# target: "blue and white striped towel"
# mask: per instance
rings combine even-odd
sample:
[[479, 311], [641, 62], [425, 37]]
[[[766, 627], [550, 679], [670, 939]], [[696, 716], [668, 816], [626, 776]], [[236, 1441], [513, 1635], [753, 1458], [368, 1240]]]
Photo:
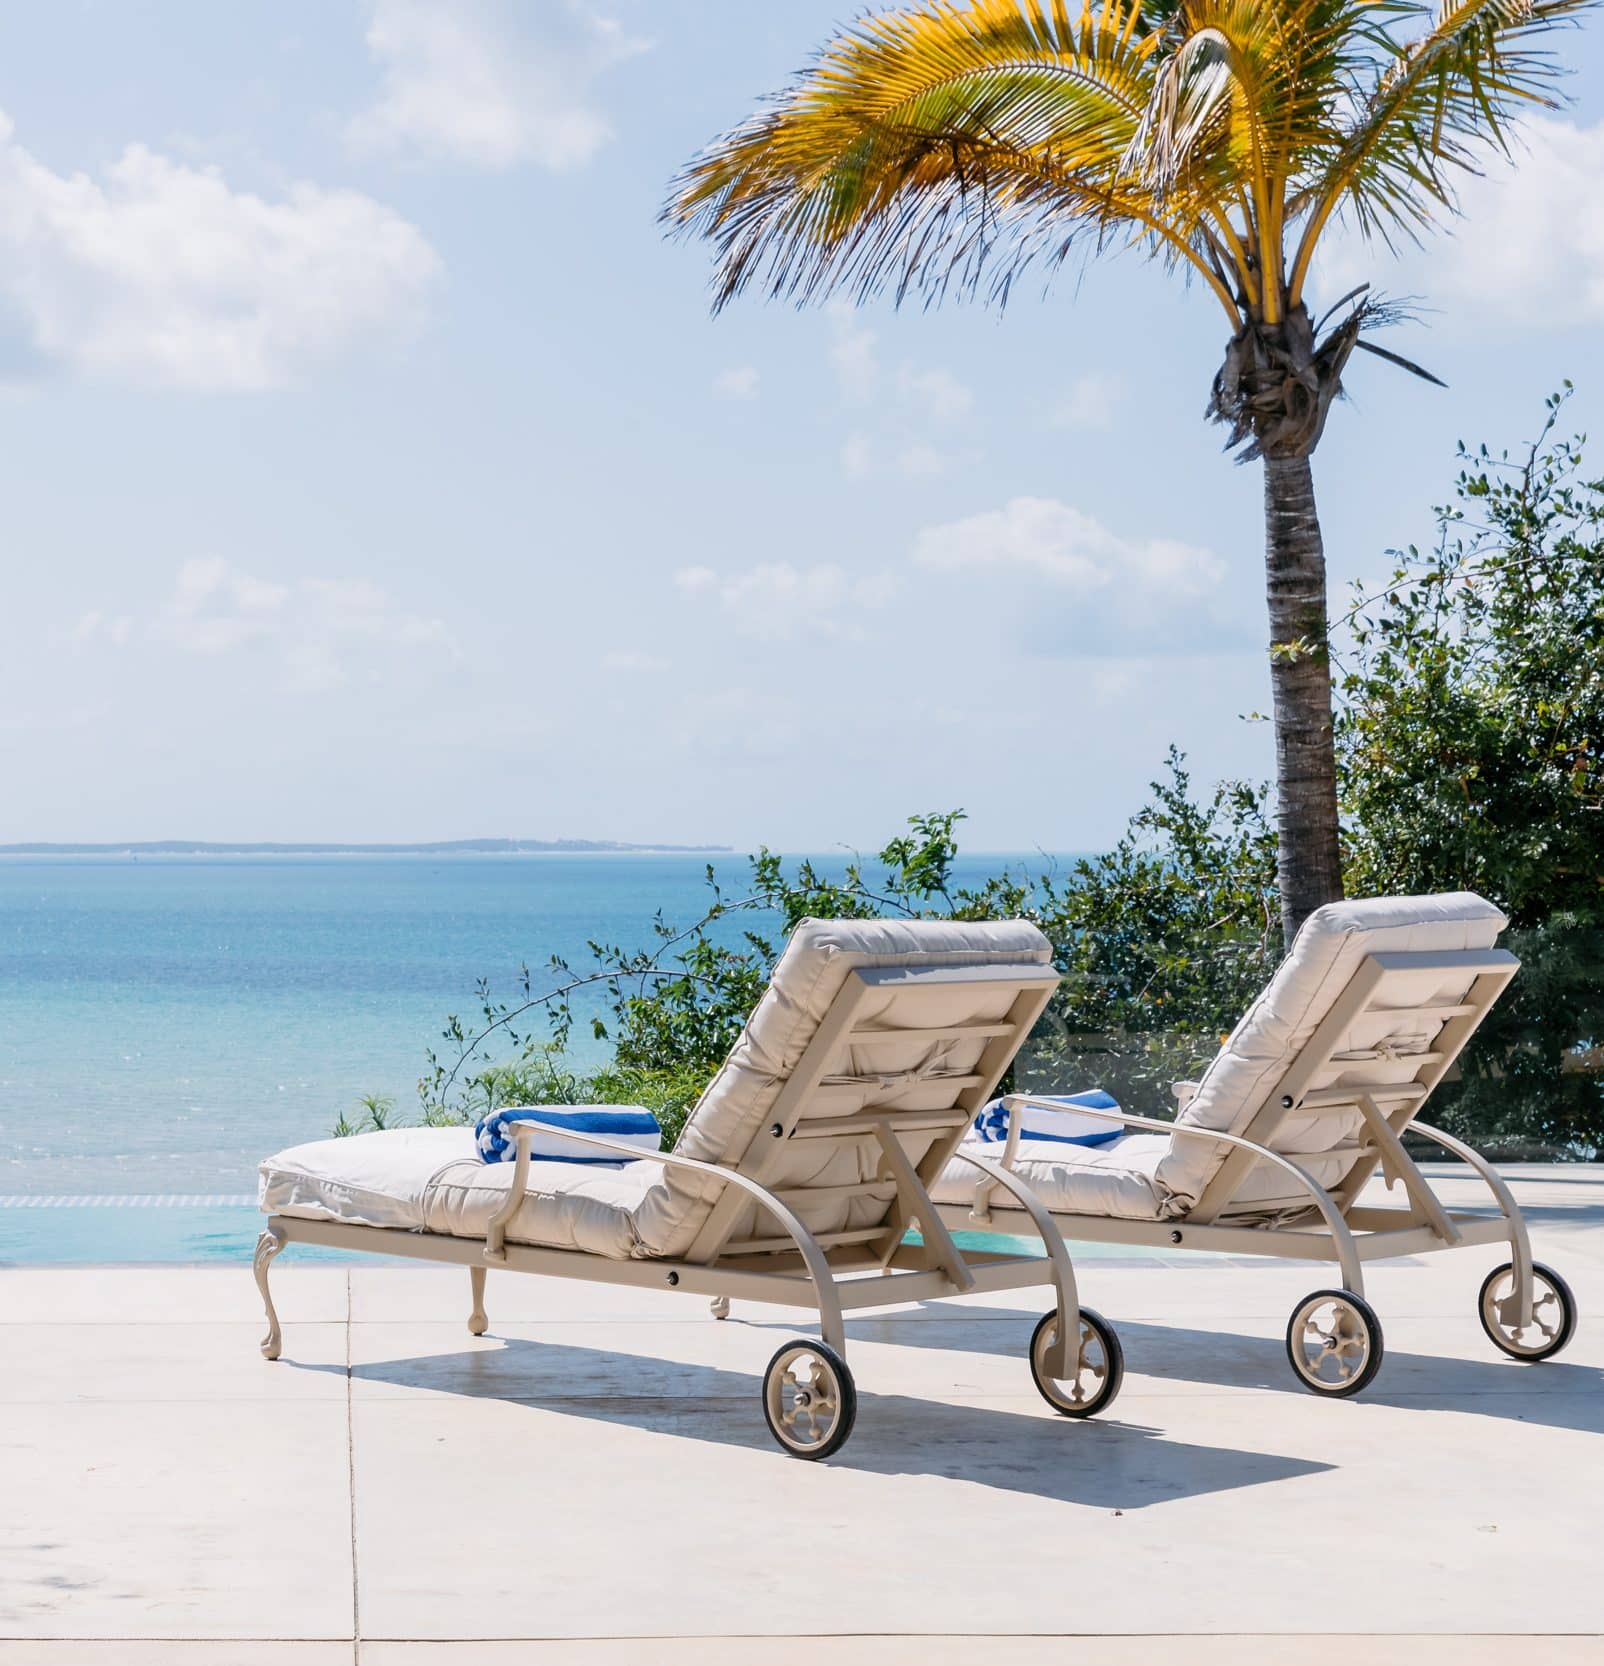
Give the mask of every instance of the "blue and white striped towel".
[[[517, 1107], [492, 1112], [475, 1123], [475, 1139], [481, 1159], [486, 1162], [510, 1162], [516, 1160], [516, 1141], [510, 1125], [533, 1121], [555, 1128], [564, 1128], [617, 1140], [638, 1148], [642, 1159], [661, 1150], [661, 1130], [655, 1116], [640, 1107], [598, 1106], [581, 1107]], [[620, 1167], [632, 1160], [540, 1128], [532, 1142], [531, 1155], [536, 1160]]]
[[[1093, 1090], [1071, 1095], [1043, 1096], [1068, 1109], [1054, 1110], [1037, 1105], [1027, 1106], [1023, 1111], [1021, 1139], [1085, 1146], [1098, 1146], [1117, 1140], [1123, 1131], [1119, 1124], [1077, 1113], [1072, 1107], [1117, 1110], [1121, 1108], [1115, 1098], [1100, 1090]], [[1009, 1117], [1003, 1098], [988, 1104], [976, 1117], [974, 1127], [977, 1137], [988, 1142], [1001, 1143], [1007, 1141]]]

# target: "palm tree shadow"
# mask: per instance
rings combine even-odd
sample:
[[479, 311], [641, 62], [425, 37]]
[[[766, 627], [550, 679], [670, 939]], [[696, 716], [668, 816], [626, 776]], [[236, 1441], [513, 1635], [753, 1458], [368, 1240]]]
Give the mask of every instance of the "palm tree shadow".
[[[1176, 1499], [1208, 1495], [1322, 1472], [1334, 1466], [1273, 1453], [1173, 1441], [1153, 1429], [1117, 1420], [1117, 1408], [1104, 1418], [1084, 1421], [1056, 1417], [1044, 1407], [1009, 1411], [992, 1404], [960, 1406], [860, 1388], [857, 1425], [850, 1443], [828, 1463], [876, 1475], [928, 1474], [1011, 1492], [1105, 1509], [1134, 1510]], [[766, 1453], [777, 1462], [792, 1462], [774, 1444], [763, 1423], [760, 1375], [560, 1342], [488, 1337], [464, 1351], [344, 1365], [291, 1362], [298, 1369], [349, 1374], [352, 1380], [540, 1407], [549, 1412]]]
[[[1604, 1434], [1604, 1370], [1558, 1358], [1532, 1365], [1498, 1355], [1470, 1318], [1466, 1320], [1493, 1358], [1474, 1360], [1403, 1352], [1387, 1343], [1380, 1373], [1356, 1401], [1414, 1410], [1453, 1409], [1518, 1422]], [[1119, 1335], [1129, 1370], [1165, 1381], [1268, 1390], [1308, 1398], [1309, 1392], [1293, 1378], [1282, 1339], [1118, 1319], [1106, 1314]], [[1031, 1316], [1012, 1309], [921, 1302], [921, 1312], [848, 1322], [848, 1336], [876, 1342], [1025, 1358]], [[777, 1328], [760, 1321], [745, 1321], [761, 1329]]]

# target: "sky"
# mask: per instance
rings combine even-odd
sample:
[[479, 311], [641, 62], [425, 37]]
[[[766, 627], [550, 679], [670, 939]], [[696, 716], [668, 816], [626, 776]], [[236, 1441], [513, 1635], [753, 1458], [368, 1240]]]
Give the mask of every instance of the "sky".
[[[656, 217], [675, 169], [799, 68], [850, 8], [807, 0], [452, 0], [94, 3], [0, 5], [0, 840], [402, 840], [500, 836], [872, 848], [915, 812], [962, 806], [970, 849], [1087, 849], [1115, 839], [1175, 742], [1201, 781], [1273, 772], [1266, 663], [1259, 472], [1231, 464], [1201, 413], [1227, 332], [1214, 300], [1130, 254], [1016, 292], [1008, 308], [797, 309], [749, 296], [710, 316], [708, 248], [665, 239]], [[1455, 440], [1516, 445], [1536, 432], [1547, 392], [1573, 378], [1572, 423], [1585, 429], [1604, 398], [1604, 21], [1559, 38], [1572, 104], [1529, 123], [1516, 176], [1501, 162], [1468, 183], [1457, 228], [1402, 260], [1343, 239], [1316, 278], [1317, 302], [1364, 278], [1433, 309], [1388, 340], [1450, 383], [1443, 392], [1360, 355], [1315, 461], [1334, 595], [1386, 573], [1388, 548], [1426, 539], [1455, 474]]]

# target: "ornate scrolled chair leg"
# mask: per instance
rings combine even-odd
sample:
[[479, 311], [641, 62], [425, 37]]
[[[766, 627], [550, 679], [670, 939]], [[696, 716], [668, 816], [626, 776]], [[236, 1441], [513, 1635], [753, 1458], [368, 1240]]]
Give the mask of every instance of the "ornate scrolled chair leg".
[[712, 1317], [716, 1320], [723, 1320], [728, 1318], [730, 1311], [730, 1298], [722, 1294], [711, 1299], [710, 1308]]
[[488, 1320], [484, 1304], [484, 1296], [486, 1284], [486, 1268], [478, 1266], [474, 1266], [469, 1268], [472, 1299], [472, 1308], [468, 1323], [469, 1330], [472, 1335], [481, 1336], [488, 1330]]
[[263, 1356], [269, 1360], [278, 1359], [281, 1351], [281, 1329], [269, 1288], [269, 1267], [272, 1260], [284, 1247], [286, 1239], [270, 1229], [260, 1235], [253, 1259], [254, 1275], [263, 1301], [269, 1328], [260, 1345]]

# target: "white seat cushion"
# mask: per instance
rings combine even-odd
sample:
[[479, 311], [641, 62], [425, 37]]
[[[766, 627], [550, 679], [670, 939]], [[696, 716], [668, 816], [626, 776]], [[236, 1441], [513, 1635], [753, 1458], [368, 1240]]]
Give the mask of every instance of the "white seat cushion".
[[[283, 1151], [260, 1165], [259, 1207], [271, 1214], [466, 1237], [483, 1237], [490, 1220], [505, 1199], [515, 1171], [512, 1163], [484, 1163], [477, 1153], [472, 1128], [406, 1128], [312, 1142]], [[509, 1242], [587, 1252], [621, 1260], [641, 1253], [633, 1219], [645, 1193], [661, 1176], [662, 1164], [645, 1159], [616, 1168], [560, 1162], [531, 1162], [525, 1201], [505, 1230]]]
[[[1154, 1177], [1158, 1164], [1170, 1146], [1166, 1135], [1127, 1133], [1106, 1144], [1089, 1148], [1021, 1138], [1012, 1171], [1054, 1212], [1148, 1220], [1159, 1220], [1165, 1195]], [[938, 1203], [968, 1206], [973, 1202], [976, 1184], [983, 1178], [979, 1170], [955, 1157], [945, 1168], [931, 1194]], [[1003, 1151], [996, 1142], [965, 1141], [978, 1157], [996, 1163]], [[999, 1189], [990, 1193], [989, 1207], [998, 1212], [1017, 1206], [1011, 1195]]]

